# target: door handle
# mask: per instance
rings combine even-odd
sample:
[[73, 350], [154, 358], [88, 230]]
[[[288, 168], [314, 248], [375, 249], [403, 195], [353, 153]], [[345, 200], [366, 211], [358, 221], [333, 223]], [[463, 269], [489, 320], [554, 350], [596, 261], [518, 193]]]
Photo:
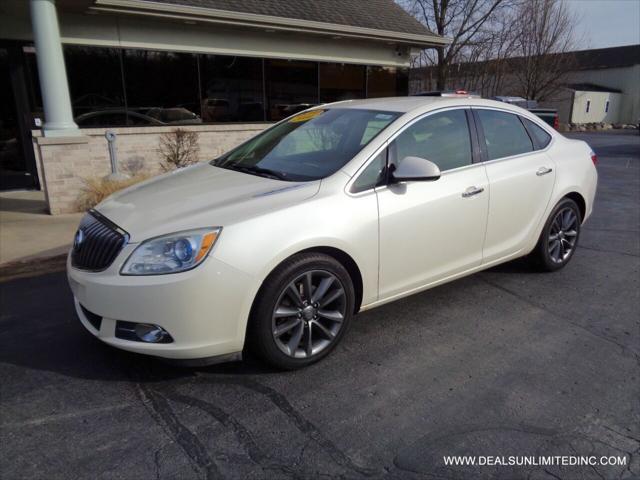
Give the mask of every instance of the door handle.
[[466, 198], [482, 193], [485, 189], [481, 187], [472, 186], [468, 188], [462, 193], [462, 197]]
[[542, 176], [552, 172], [553, 170], [552, 168], [542, 167], [538, 169], [536, 173], [537, 176]]

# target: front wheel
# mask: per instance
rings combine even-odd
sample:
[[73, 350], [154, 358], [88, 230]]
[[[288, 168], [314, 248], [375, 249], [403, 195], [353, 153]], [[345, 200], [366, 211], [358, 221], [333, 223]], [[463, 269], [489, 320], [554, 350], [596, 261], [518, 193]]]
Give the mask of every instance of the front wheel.
[[545, 271], [555, 271], [564, 267], [571, 259], [577, 246], [581, 227], [581, 215], [577, 203], [569, 198], [564, 198], [555, 207], [549, 217], [542, 232], [537, 245], [531, 255], [538, 267]]
[[332, 257], [315, 252], [296, 255], [285, 261], [267, 278], [256, 299], [250, 321], [247, 340], [252, 350], [269, 363], [281, 369], [295, 369], [309, 365], [323, 358], [336, 346], [346, 331], [354, 311], [355, 294], [352, 281], [346, 269]]

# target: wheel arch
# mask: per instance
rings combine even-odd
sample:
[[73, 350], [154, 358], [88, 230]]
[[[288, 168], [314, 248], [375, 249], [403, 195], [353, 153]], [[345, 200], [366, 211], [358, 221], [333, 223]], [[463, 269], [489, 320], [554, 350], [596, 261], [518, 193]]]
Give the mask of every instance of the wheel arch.
[[581, 218], [581, 222], [585, 222], [586, 208], [586, 200], [581, 194], [576, 191], [572, 191], [566, 194], [561, 198], [568, 198], [572, 200], [577, 204], [580, 211]]
[[349, 274], [352, 280], [356, 297], [354, 304], [354, 314], [358, 312], [361, 306], [363, 295], [363, 281], [360, 269], [354, 259], [346, 252], [336, 247], [323, 246], [311, 247], [295, 253], [321, 253], [334, 258], [344, 266]]
[[581, 223], [585, 223], [585, 217], [587, 210], [587, 205], [585, 197], [582, 193], [580, 193], [578, 188], [574, 186], [556, 194], [548, 204], [545, 212], [535, 231], [535, 235], [531, 237], [530, 241], [526, 248], [527, 254], [532, 252], [539, 240], [547, 221], [553, 210], [563, 199], [568, 198], [574, 201], [578, 206], [581, 217]]
[[253, 298], [250, 311], [253, 312], [256, 301], [266, 282], [272, 273], [283, 263], [294, 256], [303, 253], [319, 253], [327, 255], [333, 258], [342, 264], [346, 269], [349, 275], [352, 280], [356, 297], [354, 304], [354, 313], [358, 312], [361, 306], [363, 295], [363, 280], [361, 271], [353, 257], [343, 250], [339, 248], [331, 246], [313, 246], [298, 250], [279, 260], [264, 276]]

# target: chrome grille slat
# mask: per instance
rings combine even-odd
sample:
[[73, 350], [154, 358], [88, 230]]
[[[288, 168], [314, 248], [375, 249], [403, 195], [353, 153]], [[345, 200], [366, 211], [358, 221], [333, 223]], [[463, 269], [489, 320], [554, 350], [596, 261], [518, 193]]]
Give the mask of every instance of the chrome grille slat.
[[79, 227], [79, 231], [82, 230], [83, 241], [78, 244], [74, 243], [71, 256], [72, 265], [76, 268], [91, 271], [100, 271], [104, 270], [110, 266], [126, 243], [128, 237], [126, 233], [96, 212], [90, 211], [82, 220]]
[[99, 231], [99, 226], [94, 225], [85, 231], [87, 239], [91, 238], [94, 241], [85, 242], [84, 251], [81, 251], [83, 263], [90, 267], [90, 260], [92, 257], [93, 251], [100, 239], [98, 229]]
[[109, 232], [109, 241], [102, 250], [98, 258], [98, 263], [102, 264], [109, 261], [109, 259], [114, 257], [114, 254], [117, 254], [121, 247], [121, 243], [118, 236], [114, 235], [113, 233]]
[[116, 240], [121, 243], [119, 243], [113, 242], [113, 243], [107, 251], [106, 256], [108, 258], [115, 257], [123, 246], [124, 241]]
[[96, 233], [100, 236], [97, 241], [93, 250], [91, 256], [95, 264], [99, 265], [102, 264], [101, 257], [106, 249], [108, 248], [109, 233], [104, 228], [100, 228], [100, 230]]
[[99, 247], [99, 245], [102, 241], [102, 236], [103, 232], [101, 228], [97, 227], [89, 234], [88, 238], [90, 238], [94, 241], [87, 242], [87, 247], [85, 255], [88, 267], [94, 268], [93, 264], [98, 263], [95, 260], [95, 252]]

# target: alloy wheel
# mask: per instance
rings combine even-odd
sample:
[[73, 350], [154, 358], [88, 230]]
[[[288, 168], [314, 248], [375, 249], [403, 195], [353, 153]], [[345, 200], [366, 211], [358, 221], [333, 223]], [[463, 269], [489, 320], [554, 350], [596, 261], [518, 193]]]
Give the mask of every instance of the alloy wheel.
[[567, 207], [560, 210], [556, 215], [549, 230], [548, 247], [549, 256], [554, 263], [561, 264], [565, 262], [571, 255], [575, 247], [578, 234], [578, 218], [575, 212], [572, 208]]
[[272, 315], [272, 334], [276, 344], [281, 351], [290, 357], [297, 358], [308, 358], [317, 354], [327, 348], [335, 339], [342, 327], [346, 312], [346, 299], [344, 286], [334, 274], [323, 270], [314, 270], [305, 272], [297, 277], [286, 286], [280, 294]]

